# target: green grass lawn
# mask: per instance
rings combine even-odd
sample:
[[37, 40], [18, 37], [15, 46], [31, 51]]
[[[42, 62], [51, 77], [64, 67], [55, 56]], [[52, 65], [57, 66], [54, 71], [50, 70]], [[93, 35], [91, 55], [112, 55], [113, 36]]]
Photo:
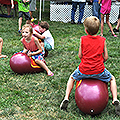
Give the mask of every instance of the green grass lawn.
[[[83, 25], [72, 25], [69, 23], [58, 22], [54, 22], [49, 20], [49, 2], [45, 2], [45, 10], [42, 14], [42, 20], [46, 20], [50, 25], [50, 30], [55, 40], [55, 49], [52, 51], [50, 51], [48, 56], [45, 60], [49, 68], [53, 71], [54, 75], [53, 77], [49, 77], [45, 72], [31, 74], [27, 74], [21, 75], [14, 73], [11, 69], [9, 63], [10, 59], [15, 52], [20, 52], [23, 48], [21, 41], [20, 43], [21, 36], [18, 32], [18, 18], [4, 18], [0, 17], [0, 36], [4, 40], [2, 53], [7, 55], [9, 58], [0, 59], [0, 119], [3, 120], [14, 120], [12, 119], [19, 120], [59, 120], [61, 119], [66, 120], [107, 120], [120, 120], [119, 116], [115, 115], [114, 106], [111, 104], [112, 100], [112, 96], [110, 92], [110, 88], [108, 83], [109, 99], [108, 104], [102, 113], [94, 117], [90, 116], [91, 115], [86, 115], [79, 110], [75, 102], [75, 86], [71, 93], [70, 98], [70, 102], [68, 106], [68, 112], [61, 111], [59, 107], [61, 102], [64, 98], [66, 87], [67, 82], [70, 75], [76, 68], [80, 64], [80, 59], [78, 58], [79, 42], [81, 36], [85, 35], [84, 29]], [[104, 36], [108, 39], [106, 40], [109, 56], [109, 58], [105, 64], [106, 68], [115, 76], [118, 88], [118, 97], [120, 100], [120, 40], [120, 36], [118, 33], [118, 38], [115, 38], [108, 32], [109, 30], [108, 26], [105, 23], [104, 32]], [[38, 10], [34, 14], [35, 17], [38, 17]], [[25, 20], [23, 20], [23, 24], [25, 24]], [[37, 1], [37, 8], [39, 4]], [[37, 24], [37, 20], [35, 23]], [[115, 25], [112, 26], [115, 27]]]

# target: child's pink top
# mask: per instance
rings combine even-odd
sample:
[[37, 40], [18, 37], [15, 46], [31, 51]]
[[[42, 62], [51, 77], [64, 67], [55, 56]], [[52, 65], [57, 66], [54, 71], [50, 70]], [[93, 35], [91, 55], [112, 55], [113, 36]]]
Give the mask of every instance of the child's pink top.
[[32, 52], [39, 50], [38, 49], [38, 48], [34, 41], [35, 38], [33, 36], [31, 40], [28, 44], [25, 39], [24, 37], [22, 40], [22, 42], [24, 46], [26, 49], [31, 51]]
[[101, 4], [102, 2], [102, 4], [100, 12], [103, 14], [109, 14], [111, 10], [111, 0], [102, 0]]
[[81, 39], [81, 45], [82, 55], [81, 62], [79, 66], [79, 69], [81, 73], [89, 75], [90, 73], [90, 75], [93, 74], [98, 74], [103, 72], [105, 68], [103, 61], [104, 62], [103, 54], [104, 52], [104, 48], [105, 38], [100, 36], [94, 36], [88, 35], [86, 36], [82, 36]]

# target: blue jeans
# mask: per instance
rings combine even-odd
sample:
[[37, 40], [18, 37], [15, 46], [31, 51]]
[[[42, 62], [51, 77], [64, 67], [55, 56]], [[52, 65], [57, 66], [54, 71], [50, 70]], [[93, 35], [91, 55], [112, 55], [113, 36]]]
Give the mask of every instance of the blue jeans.
[[105, 68], [103, 72], [99, 74], [94, 74], [90, 75], [82, 74], [79, 70], [79, 66], [72, 74], [73, 79], [77, 81], [80, 81], [81, 79], [85, 79], [89, 78], [98, 79], [105, 82], [109, 82], [111, 80], [112, 74]]
[[101, 21], [100, 8], [100, 4], [99, 6], [98, 2], [93, 2], [93, 9], [92, 7], [93, 16], [95, 16]]
[[78, 22], [82, 22], [81, 21], [83, 17], [85, 4], [87, 3], [83, 2], [72, 2], [72, 7], [71, 16], [71, 20], [75, 21], [75, 20], [74, 16], [75, 18], [75, 13], [77, 9], [77, 5], [79, 5], [79, 17]]

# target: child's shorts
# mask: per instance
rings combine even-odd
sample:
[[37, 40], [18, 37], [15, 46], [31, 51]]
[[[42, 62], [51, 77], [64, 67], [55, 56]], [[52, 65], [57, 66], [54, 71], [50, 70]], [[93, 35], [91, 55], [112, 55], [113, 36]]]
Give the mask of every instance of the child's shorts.
[[110, 81], [112, 76], [110, 72], [105, 68], [103, 72], [99, 74], [94, 74], [90, 75], [82, 74], [79, 70], [79, 68], [77, 68], [72, 74], [73, 79], [77, 80], [75, 81], [80, 81], [81, 79], [92, 78], [100, 80], [105, 82], [109, 82]]
[[45, 50], [49, 51], [52, 50], [52, 46], [46, 42], [44, 42], [44, 46]]
[[31, 18], [29, 12], [24, 12], [20, 11], [19, 14], [19, 18], [22, 17], [22, 19], [24, 14], [26, 20], [31, 20]]

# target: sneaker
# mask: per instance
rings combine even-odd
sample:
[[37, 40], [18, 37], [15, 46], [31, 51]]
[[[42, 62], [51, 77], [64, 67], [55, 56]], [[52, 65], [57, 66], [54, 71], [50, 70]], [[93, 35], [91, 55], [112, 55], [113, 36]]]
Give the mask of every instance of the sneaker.
[[117, 36], [118, 35], [112, 34], [112, 36], [117, 37]]
[[79, 22], [77, 24], [79, 25], [83, 23]]
[[20, 34], [22, 30], [23, 29], [21, 29], [17, 31], [19, 32]]
[[67, 111], [67, 107], [69, 102], [69, 100], [63, 100], [60, 106], [60, 109], [63, 110]]
[[32, 22], [38, 19], [36, 18], [32, 18], [31, 21]]
[[115, 33], [119, 33], [119, 29], [118, 31], [115, 27], [113, 30]]
[[31, 21], [32, 23], [34, 20], [34, 18], [32, 18]]
[[71, 19], [71, 24], [76, 24], [73, 19], [72, 21]]
[[53, 76], [54, 74], [54, 72], [53, 74], [50, 70], [48, 73], [48, 76]]
[[120, 104], [119, 100], [115, 100], [114, 102], [115, 110], [116, 114], [119, 115], [120, 115]]

